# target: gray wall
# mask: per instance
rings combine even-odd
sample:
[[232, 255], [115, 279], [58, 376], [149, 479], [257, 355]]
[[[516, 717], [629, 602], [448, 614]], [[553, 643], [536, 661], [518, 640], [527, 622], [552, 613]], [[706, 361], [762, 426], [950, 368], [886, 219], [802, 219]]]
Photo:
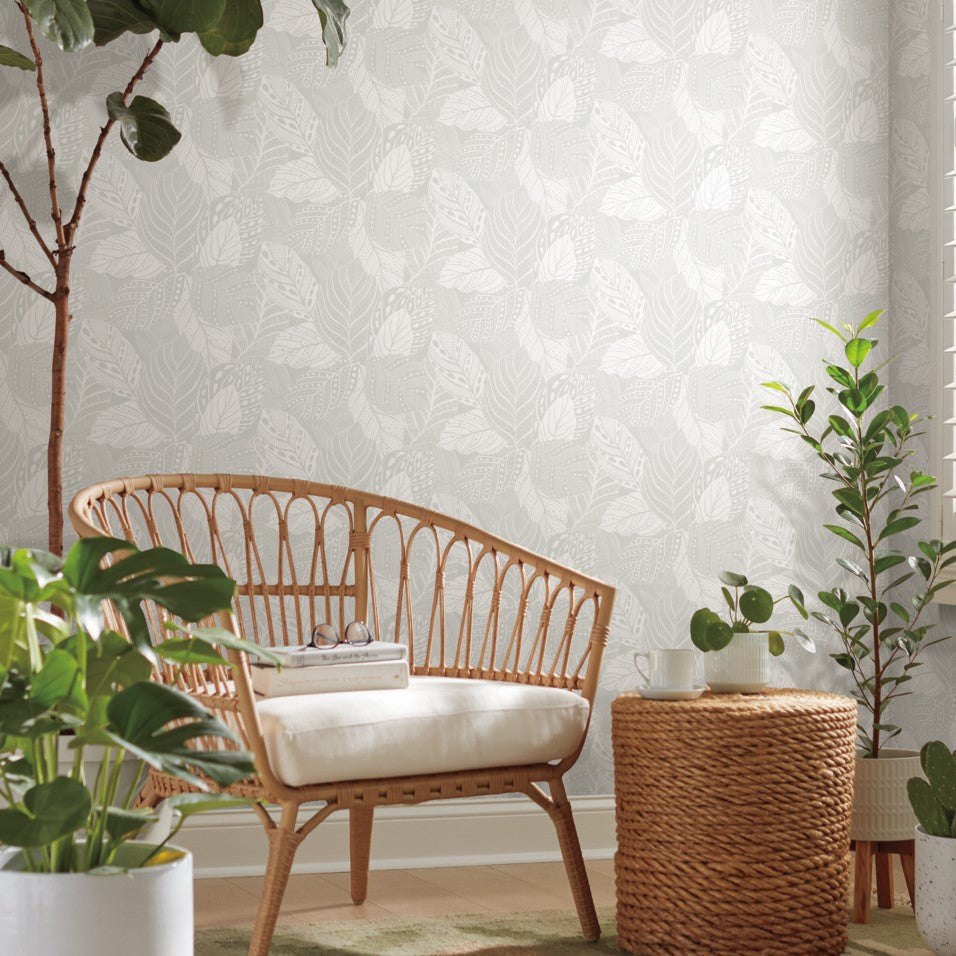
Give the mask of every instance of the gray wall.
[[[78, 255], [65, 484], [71, 490], [104, 475], [170, 470], [260, 471], [313, 477], [378, 490], [456, 514], [620, 584], [620, 599], [594, 731], [573, 785], [578, 792], [610, 791], [609, 701], [634, 682], [630, 653], [638, 647], [683, 644], [690, 612], [717, 596], [713, 576], [726, 566], [779, 589], [794, 578], [811, 591], [834, 578], [835, 539], [819, 528], [826, 507], [816, 468], [760, 408], [762, 380], [812, 381], [824, 340], [807, 316], [847, 322], [891, 300], [894, 339], [905, 352], [896, 384], [909, 402], [927, 406], [927, 210], [911, 211], [925, 182], [928, 59], [906, 52], [926, 29], [921, 4], [900, 5], [888, 23], [887, 0], [642, 0], [641, 4], [582, 0], [382, 0], [356, 3], [350, 47], [338, 70], [327, 72], [306, 0], [285, 0], [270, 7], [255, 51], [243, 61], [210, 61], [189, 43], [167, 50], [141, 90], [166, 102], [186, 134], [173, 156], [153, 168], [138, 164], [114, 143], [101, 167]], [[49, 317], [9, 279], [0, 280], [0, 473], [9, 492], [0, 500], [0, 532], [19, 541], [42, 543]], [[56, 126], [63, 166], [76, 170], [104, 95], [126, 82], [146, 43], [139, 38], [105, 52], [49, 57], [58, 88]], [[910, 737], [953, 732], [952, 651], [921, 675]], [[23, 143], [30, 127], [29, 77], [7, 70], [3, 76], [0, 141]], [[842, 679], [826, 658], [792, 650], [777, 665], [777, 681], [837, 689]], [[13, 153], [35, 199], [43, 198], [36, 138]], [[0, 224], [10, 258], [20, 252], [11, 208], [3, 207]], [[20, 43], [16, 17], [2, 13], [0, 35]]]

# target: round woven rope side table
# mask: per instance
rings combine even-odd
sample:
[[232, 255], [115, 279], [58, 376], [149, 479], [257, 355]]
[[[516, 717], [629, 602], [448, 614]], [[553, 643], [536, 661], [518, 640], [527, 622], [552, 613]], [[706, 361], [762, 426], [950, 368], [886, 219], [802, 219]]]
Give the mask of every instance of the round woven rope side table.
[[850, 869], [849, 846], [857, 707], [851, 698], [811, 691], [774, 689], [756, 695], [708, 694], [696, 701], [650, 701], [630, 692], [615, 699], [612, 707], [618, 849], [616, 859], [618, 944], [632, 953], [784, 956], [842, 954], [846, 945]]

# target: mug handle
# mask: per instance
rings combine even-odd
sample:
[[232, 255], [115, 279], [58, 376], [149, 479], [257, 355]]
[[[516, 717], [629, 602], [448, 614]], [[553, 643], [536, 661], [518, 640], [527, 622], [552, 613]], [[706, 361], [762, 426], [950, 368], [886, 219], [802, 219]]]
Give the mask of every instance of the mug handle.
[[647, 673], [638, 662], [638, 658], [642, 658], [648, 662], [647, 666], [649, 666], [649, 655], [648, 652], [638, 651], [633, 654], [634, 666], [643, 682], [646, 686], [650, 684], [648, 671]]

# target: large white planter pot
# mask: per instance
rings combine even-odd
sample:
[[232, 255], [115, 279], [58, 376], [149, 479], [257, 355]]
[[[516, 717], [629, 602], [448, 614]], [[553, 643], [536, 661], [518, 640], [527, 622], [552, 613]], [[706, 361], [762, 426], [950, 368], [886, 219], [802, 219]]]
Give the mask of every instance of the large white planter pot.
[[[193, 956], [193, 896], [191, 855], [186, 851], [175, 861], [156, 866], [137, 868], [110, 875], [29, 873], [17, 868], [23, 864], [19, 851], [7, 851], [0, 861], [0, 951], [19, 956], [66, 956]], [[129, 866], [143, 858], [143, 847], [134, 843], [119, 849], [116, 865]]]
[[705, 680], [713, 693], [757, 693], [768, 685], [770, 677], [770, 655], [767, 634], [735, 634], [729, 645], [721, 650], [708, 652], [703, 655]]
[[851, 839], [867, 841], [895, 841], [912, 839], [917, 821], [909, 801], [906, 787], [909, 778], [922, 775], [918, 751], [882, 748], [877, 759], [857, 756], [855, 768], [853, 817], [851, 827]]
[[915, 908], [917, 927], [927, 945], [933, 949], [938, 956], [956, 956], [956, 839], [933, 836], [926, 833], [922, 826], [916, 826], [916, 904]]

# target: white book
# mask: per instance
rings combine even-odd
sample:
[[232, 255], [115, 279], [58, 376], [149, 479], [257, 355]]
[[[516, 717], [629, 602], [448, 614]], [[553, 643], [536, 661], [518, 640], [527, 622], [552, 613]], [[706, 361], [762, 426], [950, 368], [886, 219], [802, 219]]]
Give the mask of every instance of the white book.
[[409, 670], [407, 662], [403, 660], [370, 661], [347, 663], [334, 667], [328, 666], [279, 668], [254, 664], [251, 668], [253, 689], [256, 694], [265, 697], [274, 697], [348, 691], [405, 688], [409, 685]]
[[320, 667], [336, 664], [376, 661], [394, 661], [407, 659], [407, 649], [404, 645], [393, 642], [374, 641], [364, 645], [356, 645], [340, 644], [331, 648], [319, 648], [302, 645], [268, 648], [280, 658], [282, 667], [291, 668], [306, 667]]

